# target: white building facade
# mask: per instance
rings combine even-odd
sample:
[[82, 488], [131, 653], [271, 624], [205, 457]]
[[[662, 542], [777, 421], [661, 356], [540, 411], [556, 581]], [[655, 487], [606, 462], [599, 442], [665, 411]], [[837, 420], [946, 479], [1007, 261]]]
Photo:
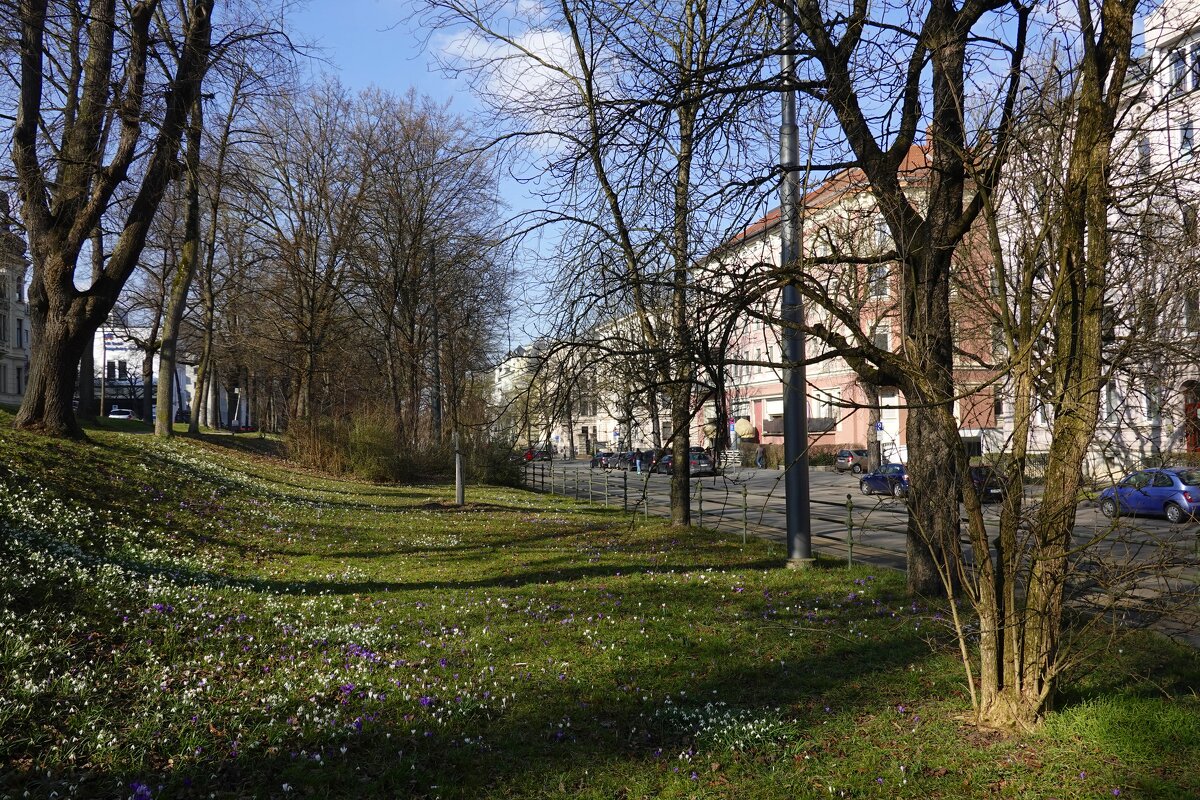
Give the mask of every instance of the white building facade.
[[13, 230], [10, 218], [7, 195], [0, 194], [0, 403], [18, 405], [22, 401], [26, 387], [30, 360], [30, 319], [25, 287], [28, 268], [23, 237]]

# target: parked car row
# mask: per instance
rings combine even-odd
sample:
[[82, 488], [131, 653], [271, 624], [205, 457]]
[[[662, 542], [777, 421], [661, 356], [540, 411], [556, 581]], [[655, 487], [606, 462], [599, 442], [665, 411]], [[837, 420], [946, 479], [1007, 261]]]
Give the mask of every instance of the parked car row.
[[541, 449], [527, 448], [525, 451], [513, 453], [509, 458], [510, 461], [515, 462], [552, 461], [553, 456], [550, 451]]
[[[1163, 516], [1174, 525], [1192, 519], [1200, 519], [1200, 467], [1166, 467], [1139, 470], [1127, 475], [1116, 484], [1101, 491], [1097, 499], [1101, 513], [1110, 518], [1126, 515]], [[861, 492], [866, 495], [885, 494], [899, 498], [907, 496], [910, 489], [909, 477], [905, 466], [900, 464], [884, 464], [877, 470], [862, 475], [859, 482]], [[999, 474], [990, 466], [972, 466], [970, 470], [971, 482], [981, 502], [986, 503], [1001, 502], [1004, 498], [1004, 486]]]
[[[591, 468], [632, 470], [636, 468], [637, 460], [637, 450], [617, 453], [610, 451], [597, 451], [592, 457], [589, 464]], [[655, 452], [650, 450], [641, 452], [641, 465], [644, 470], [654, 473], [670, 475], [674, 473], [673, 454], [668, 451]], [[692, 447], [689, 452], [689, 467], [691, 476], [715, 475], [716, 471], [714, 461], [702, 447]]]

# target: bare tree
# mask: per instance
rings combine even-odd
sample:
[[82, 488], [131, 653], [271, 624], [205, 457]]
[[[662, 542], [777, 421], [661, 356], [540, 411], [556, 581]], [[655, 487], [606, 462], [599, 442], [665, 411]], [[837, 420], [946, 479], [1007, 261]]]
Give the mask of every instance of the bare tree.
[[[188, 111], [198, 96], [208, 60], [213, 0], [190, 0], [179, 14], [161, 13], [155, 0], [124, 6], [109, 0], [94, 0], [76, 23], [60, 24], [59, 7], [44, 0], [23, 0], [15, 9], [21, 31], [19, 96], [12, 155], [34, 270], [30, 290], [33, 350], [28, 389], [14, 424], [55, 436], [83, 436], [73, 414], [71, 399], [80, 358], [136, 266], [154, 215], [174, 170]], [[77, 261], [86, 241], [134, 170], [138, 177], [110, 255], [100, 277], [82, 292], [74, 286]], [[178, 39], [182, 54], [169, 74], [160, 73], [152, 49], [167, 39]], [[115, 142], [106, 150], [104, 132], [112, 121]], [[145, 136], [142, 123], [151, 115], [156, 123], [153, 134]], [[169, 36], [162, 25], [180, 26], [180, 35]], [[151, 79], [163, 81], [161, 87], [147, 85]]]
[[[564, 273], [558, 284], [572, 286], [563, 303], [563, 338], [580, 339], [574, 320], [614, 308], [634, 321], [656, 385], [669, 401], [676, 469], [671, 488], [672, 524], [690, 525], [688, 458], [695, 366], [689, 293], [691, 267], [724, 234], [730, 176], [739, 172], [747, 154], [726, 124], [734, 106], [755, 102], [756, 95], [730, 90], [753, 82], [759, 61], [743, 57], [756, 44], [762, 10], [688, 1], [653, 9], [603, 1], [512, 9], [503, 3], [436, 2], [445, 24], [466, 24], [485, 58], [461, 66], [473, 70], [485, 99], [504, 121], [498, 141], [533, 140], [543, 178], [543, 206], [528, 227], [561, 226]], [[583, 348], [605, 343], [579, 341]]]

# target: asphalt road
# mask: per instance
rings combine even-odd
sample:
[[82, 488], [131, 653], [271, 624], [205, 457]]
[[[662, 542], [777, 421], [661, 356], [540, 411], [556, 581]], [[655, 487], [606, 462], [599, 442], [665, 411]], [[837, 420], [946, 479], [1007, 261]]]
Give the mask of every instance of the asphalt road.
[[[812, 549], [824, 555], [903, 570], [905, 565], [907, 510], [903, 499], [861, 494], [858, 476], [817, 468], [809, 471]], [[1193, 593], [1200, 580], [1200, 522], [1173, 525], [1164, 519], [1126, 517], [1115, 522], [1104, 517], [1094, 503], [1081, 503], [1077, 511], [1074, 538], [1087, 568], [1098, 572], [1126, 571], [1127, 591], [1144, 591], [1128, 577], [1135, 571], [1126, 568], [1158, 564], [1143, 573], [1154, 576], [1159, 588], [1149, 589], [1150, 595], [1161, 590], [1162, 576]], [[786, 545], [785, 491], [782, 471], [750, 468], [729, 468], [722, 475], [692, 478], [691, 513], [694, 523], [736, 535], [762, 537]], [[591, 469], [587, 461], [526, 464], [526, 484], [531, 488], [545, 490], [650, 515], [669, 516], [669, 476], [613, 470]], [[1200, 647], [1200, 614], [1193, 609], [1182, 618], [1176, 615], [1157, 626]], [[985, 522], [993, 536], [998, 529], [1000, 505], [984, 505]], [[1037, 503], [1038, 494], [1030, 488], [1026, 501], [1031, 507]], [[1084, 550], [1085, 545], [1100, 542], [1100, 546]]]
[[[858, 476], [817, 468], [809, 471], [811, 522], [814, 550], [844, 556], [847, 551], [847, 518], [853, 519], [853, 544], [855, 557], [903, 570], [907, 513], [903, 499], [860, 493]], [[721, 475], [691, 479], [693, 521], [707, 527], [782, 541], [786, 539], [785, 494], [782, 471], [750, 468], [729, 468]], [[528, 465], [527, 484], [537, 488], [660, 516], [669, 516], [669, 475], [593, 469], [583, 460]], [[1123, 518], [1116, 526], [1091, 503], [1081, 504], [1077, 511], [1075, 538], [1079, 544], [1101, 538], [1135, 558], [1139, 546], [1171, 544], [1185, 552], [1195, 552], [1200, 526], [1194, 521], [1178, 526], [1156, 518]], [[984, 505], [985, 520], [994, 533], [998, 522], [1000, 505]], [[1026, 500], [1033, 505], [1038, 498], [1031, 490]]]

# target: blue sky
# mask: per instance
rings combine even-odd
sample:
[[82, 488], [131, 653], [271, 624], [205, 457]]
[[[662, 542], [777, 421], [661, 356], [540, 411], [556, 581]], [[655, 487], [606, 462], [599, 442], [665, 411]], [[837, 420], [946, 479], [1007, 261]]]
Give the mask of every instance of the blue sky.
[[291, 15], [291, 22], [297, 34], [322, 47], [331, 65], [313, 64], [314, 70], [335, 72], [349, 88], [364, 89], [372, 85], [402, 95], [411, 87], [438, 100], [453, 99], [452, 108], [462, 114], [474, 106], [465, 85], [441, 76], [424, 46], [425, 31], [421, 27], [415, 9], [417, 5], [406, 0], [312, 0], [306, 8]]
[[[418, 16], [419, 0], [311, 0], [307, 7], [290, 15], [292, 30], [301, 39], [321, 47], [329, 64], [311, 63], [315, 75], [324, 72], [336, 75], [348, 89], [356, 91], [374, 86], [401, 96], [412, 87], [440, 103], [450, 100], [452, 113], [467, 116], [478, 108], [465, 82], [444, 77], [438, 69], [425, 41], [430, 31], [422, 27]], [[536, 317], [519, 311], [509, 322], [508, 346], [529, 342], [537, 333]], [[526, 207], [527, 203], [518, 185], [511, 181], [502, 181], [499, 189], [511, 212]], [[517, 309], [526, 308], [532, 298], [518, 298]], [[536, 287], [524, 286], [526, 290], [536, 293]]]

